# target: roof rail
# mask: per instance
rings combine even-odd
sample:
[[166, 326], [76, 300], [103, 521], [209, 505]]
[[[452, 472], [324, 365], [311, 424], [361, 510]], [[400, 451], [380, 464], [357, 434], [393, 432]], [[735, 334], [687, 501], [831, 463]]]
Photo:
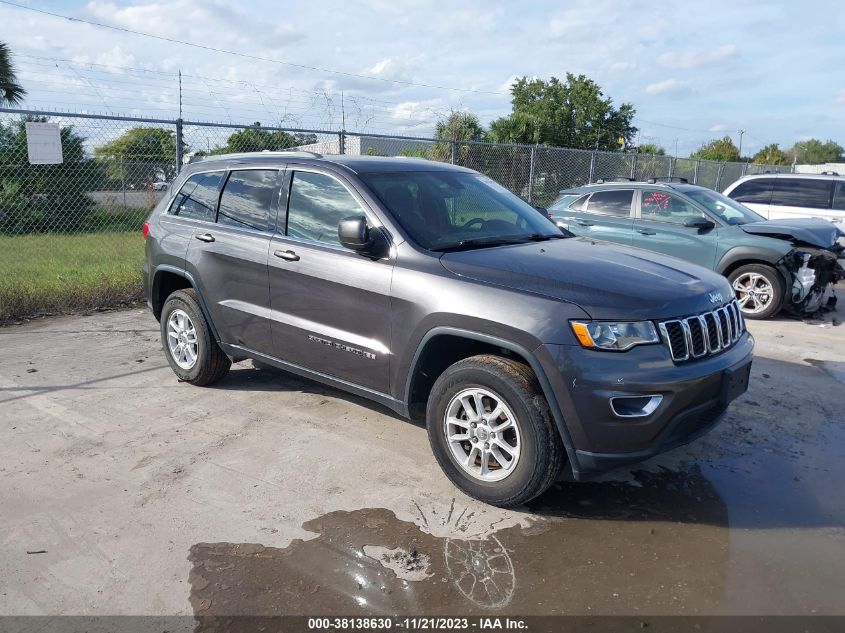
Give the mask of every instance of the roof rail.
[[650, 184], [654, 184], [660, 182], [677, 182], [683, 184], [688, 184], [688, 178], [669, 176], [665, 177], [653, 177], [648, 179], [647, 182]]
[[594, 184], [602, 184], [612, 182], [636, 182], [636, 179], [632, 178], [624, 177], [618, 177], [614, 178], [607, 179], [601, 178], [596, 180]]
[[258, 156], [281, 157], [295, 157], [318, 158], [322, 158], [324, 155], [315, 152], [300, 150], [282, 150], [276, 151], [265, 150], [253, 152], [242, 152], [223, 154], [217, 154], [202, 156], [202, 160], [222, 159], [229, 160], [243, 158], [250, 158]]

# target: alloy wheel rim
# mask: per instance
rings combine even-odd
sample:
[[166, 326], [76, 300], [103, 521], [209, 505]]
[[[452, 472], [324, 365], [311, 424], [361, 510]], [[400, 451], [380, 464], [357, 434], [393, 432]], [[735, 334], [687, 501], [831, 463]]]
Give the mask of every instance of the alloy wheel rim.
[[181, 369], [189, 370], [196, 364], [198, 355], [198, 344], [196, 330], [188, 314], [181, 309], [177, 309], [170, 314], [167, 324], [167, 344], [172, 358]]
[[447, 406], [443, 422], [445, 435], [452, 456], [464, 472], [478, 480], [488, 482], [501, 481], [510, 475], [518, 465], [521, 449], [521, 441], [517, 419], [503, 398], [492, 391], [478, 387], [472, 387], [461, 391], [452, 398]]
[[742, 312], [746, 314], [757, 314], [765, 310], [771, 303], [774, 297], [774, 290], [772, 285], [769, 280], [759, 273], [753, 273], [749, 272], [741, 275], [735, 279], [732, 285], [737, 297], [738, 303]]

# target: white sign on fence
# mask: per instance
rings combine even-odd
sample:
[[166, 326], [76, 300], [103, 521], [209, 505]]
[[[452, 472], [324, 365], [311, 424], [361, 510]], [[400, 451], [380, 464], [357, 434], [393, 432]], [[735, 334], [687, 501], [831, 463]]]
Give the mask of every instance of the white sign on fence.
[[26, 122], [26, 133], [29, 163], [34, 165], [39, 164], [63, 164], [63, 157], [59, 123]]

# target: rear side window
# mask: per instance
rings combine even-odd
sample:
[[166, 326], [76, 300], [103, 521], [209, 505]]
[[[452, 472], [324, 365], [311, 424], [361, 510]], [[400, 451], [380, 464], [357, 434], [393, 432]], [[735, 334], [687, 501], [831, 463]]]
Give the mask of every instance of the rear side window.
[[835, 181], [835, 189], [833, 201], [833, 208], [837, 210], [845, 210], [845, 181]]
[[630, 217], [634, 190], [611, 190], [595, 192], [591, 195], [584, 210], [588, 213], [592, 213], [622, 217]]
[[241, 170], [231, 172], [221, 195], [217, 220], [218, 224], [262, 231], [266, 231], [269, 227], [277, 181], [278, 170]]
[[743, 182], [736, 187], [728, 196], [736, 201], [745, 203], [770, 204], [775, 178], [755, 178]]
[[181, 217], [214, 222], [215, 218], [219, 187], [225, 172], [211, 172], [194, 175], [187, 179], [180, 189], [171, 206], [169, 213]]
[[778, 178], [775, 183], [771, 201], [772, 205], [825, 209], [830, 208], [833, 181], [799, 178]]
[[309, 172], [294, 172], [292, 180], [289, 199], [287, 233], [291, 237], [332, 245], [339, 245], [338, 230], [339, 223], [343, 218], [354, 215], [363, 215], [363, 211], [354, 197], [340, 182], [327, 175]]

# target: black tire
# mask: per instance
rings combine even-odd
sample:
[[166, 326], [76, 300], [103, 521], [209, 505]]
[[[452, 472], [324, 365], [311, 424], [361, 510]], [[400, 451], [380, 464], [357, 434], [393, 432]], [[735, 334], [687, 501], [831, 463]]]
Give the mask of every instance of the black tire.
[[[743, 317], [747, 319], [757, 320], [761, 320], [773, 317], [781, 310], [784, 301], [785, 283], [778, 271], [769, 266], [761, 264], [748, 264], [739, 267], [730, 273], [728, 279], [733, 287], [734, 282], [743, 275], [751, 273], [755, 273], [763, 276], [773, 289], [773, 295], [771, 300], [766, 307], [759, 312], [753, 313], [742, 310]], [[733, 289], [738, 300], [742, 299], [736, 289]]]
[[[172, 293], [167, 299], [163, 307], [160, 322], [161, 339], [166, 358], [179, 380], [198, 386], [209, 385], [225, 377], [232, 363], [215, 341], [198, 301], [196, 293], [193, 289], [183, 289]], [[188, 315], [195, 329], [197, 350], [195, 363], [189, 368], [180, 367], [170, 350], [168, 343], [168, 321], [175, 310], [182, 310]]]
[[[459, 488], [472, 497], [498, 507], [512, 507], [524, 504], [547, 490], [555, 481], [565, 462], [564, 449], [546, 400], [534, 373], [524, 364], [507, 358], [491, 355], [479, 355], [462, 360], [447, 368], [436, 381], [428, 398], [426, 414], [429, 439], [435, 457], [448, 478]], [[500, 481], [490, 482], [473, 477], [459, 465], [446, 439], [445, 420], [448, 405], [462, 390], [477, 387], [493, 392], [503, 399], [514, 415], [520, 436], [520, 455], [512, 472]]]

